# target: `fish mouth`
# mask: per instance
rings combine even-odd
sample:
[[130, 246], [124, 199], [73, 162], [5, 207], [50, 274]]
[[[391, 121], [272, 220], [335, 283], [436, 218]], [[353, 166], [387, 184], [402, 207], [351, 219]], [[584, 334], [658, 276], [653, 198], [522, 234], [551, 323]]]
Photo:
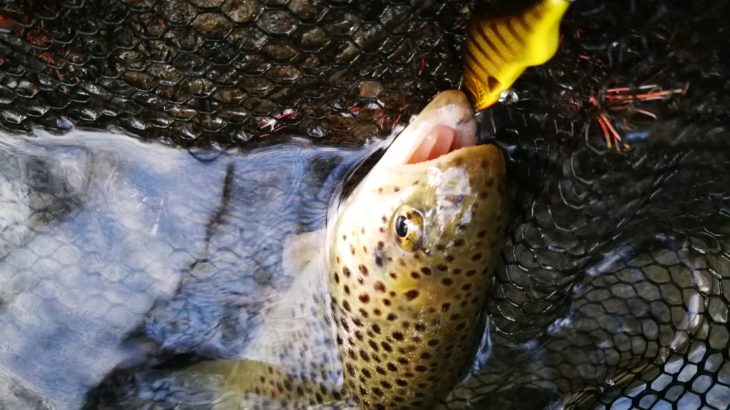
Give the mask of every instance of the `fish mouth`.
[[470, 147], [475, 145], [475, 134], [464, 133], [462, 129], [452, 127], [448, 125], [440, 124], [436, 124], [427, 134], [415, 147], [410, 157], [406, 160], [406, 164], [416, 164], [431, 161], [456, 151], [462, 148]]
[[430, 161], [465, 147], [475, 146], [476, 140], [476, 125], [473, 116], [473, 111], [466, 97], [461, 91], [449, 90], [438, 94], [424, 109], [418, 117], [426, 123], [421, 132], [424, 136], [419, 140], [415, 139], [410, 155], [406, 157], [405, 164], [415, 164]]
[[421, 164], [433, 161], [458, 151], [472, 147], [476, 145], [476, 122], [474, 118], [474, 112], [465, 94], [457, 90], [447, 90], [436, 95], [432, 100], [395, 139], [379, 162], [382, 166], [397, 166]]

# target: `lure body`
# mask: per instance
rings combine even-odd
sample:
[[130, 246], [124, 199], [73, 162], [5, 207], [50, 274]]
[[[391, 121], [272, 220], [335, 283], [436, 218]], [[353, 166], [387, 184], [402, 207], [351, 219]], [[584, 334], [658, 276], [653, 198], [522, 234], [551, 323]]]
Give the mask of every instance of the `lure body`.
[[545, 63], [555, 54], [559, 41], [559, 24], [569, 5], [569, 0], [542, 0], [516, 14], [484, 18], [475, 18], [469, 26], [465, 51], [465, 84], [474, 101], [476, 109], [481, 110], [490, 106], [499, 100], [501, 94], [511, 86], [527, 67]]

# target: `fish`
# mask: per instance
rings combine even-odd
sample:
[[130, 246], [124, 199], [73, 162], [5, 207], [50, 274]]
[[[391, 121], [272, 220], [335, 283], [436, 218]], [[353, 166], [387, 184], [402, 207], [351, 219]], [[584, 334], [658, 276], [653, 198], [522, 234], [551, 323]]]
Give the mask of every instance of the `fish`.
[[330, 409], [352, 404], [363, 410], [391, 409], [427, 409], [444, 399], [470, 368], [485, 333], [485, 303], [507, 227], [507, 210], [505, 161], [500, 149], [493, 145], [476, 145], [476, 126], [473, 109], [462, 91], [450, 90], [439, 93], [395, 139], [386, 140], [384, 153], [348, 191], [343, 185], [333, 197], [323, 229], [289, 235], [284, 241], [281, 263], [284, 277], [291, 278], [290, 284], [258, 311], [262, 324], [250, 336], [251, 342], [236, 359], [204, 361], [171, 375], [149, 374], [150, 380], [171, 379], [178, 388], [212, 392], [208, 398], [218, 409], [245, 408], [299, 408], [324, 404]]
[[329, 239], [328, 282], [340, 356], [345, 369], [344, 384], [363, 409], [424, 409], [444, 398], [469, 367], [484, 332], [484, 306], [491, 277], [494, 272], [506, 229], [505, 164], [500, 150], [493, 145], [475, 145], [475, 124], [471, 107], [465, 95], [458, 91], [446, 91], [438, 95], [394, 142], [359, 185], [337, 210]]

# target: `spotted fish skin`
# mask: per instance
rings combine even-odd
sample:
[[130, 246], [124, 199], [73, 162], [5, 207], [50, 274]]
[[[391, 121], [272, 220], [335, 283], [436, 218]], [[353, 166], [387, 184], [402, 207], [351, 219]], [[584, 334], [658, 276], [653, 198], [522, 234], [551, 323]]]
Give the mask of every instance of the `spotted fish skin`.
[[[336, 340], [344, 368], [345, 386], [363, 409], [424, 409], [438, 403], [465, 374], [483, 334], [484, 322], [483, 312], [487, 290], [501, 246], [506, 226], [504, 161], [501, 152], [494, 146], [481, 145], [458, 149], [429, 161], [413, 164], [378, 164], [341, 205], [330, 239], [328, 279], [332, 310], [337, 328]], [[417, 120], [425, 121], [445, 106], [458, 112], [456, 123], [471, 127], [472, 111], [464, 95], [458, 91], [438, 96]]]

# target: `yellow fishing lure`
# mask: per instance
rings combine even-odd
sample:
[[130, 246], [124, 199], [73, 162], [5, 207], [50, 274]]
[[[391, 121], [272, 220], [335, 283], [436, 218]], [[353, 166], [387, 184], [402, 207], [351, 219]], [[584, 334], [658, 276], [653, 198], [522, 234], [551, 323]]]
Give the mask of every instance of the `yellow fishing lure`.
[[475, 18], [469, 26], [465, 48], [464, 72], [467, 91], [472, 95], [477, 110], [485, 109], [499, 100], [501, 94], [510, 87], [528, 66], [535, 66], [547, 62], [556, 52], [559, 41], [559, 24], [569, 5], [570, 0], [539, 0], [535, 4], [516, 14], [496, 17]]

